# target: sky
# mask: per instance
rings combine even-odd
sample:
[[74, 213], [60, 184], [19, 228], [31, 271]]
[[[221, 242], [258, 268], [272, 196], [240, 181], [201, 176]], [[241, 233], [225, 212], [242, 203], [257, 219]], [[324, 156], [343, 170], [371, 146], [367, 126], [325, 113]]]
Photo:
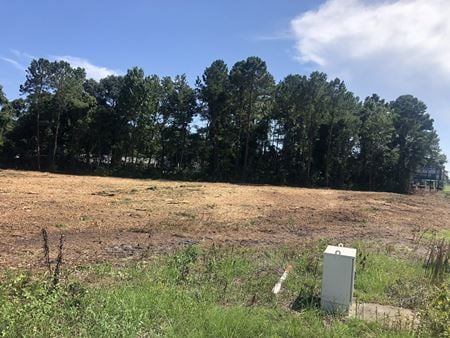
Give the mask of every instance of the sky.
[[290, 73], [308, 74], [315, 70], [326, 72], [330, 78], [338, 77], [345, 81], [349, 89], [362, 98], [375, 93], [390, 101], [403, 94], [412, 94], [425, 102], [432, 117], [441, 140], [441, 146], [450, 159], [450, 19], [450, 1], [446, 0], [232, 0], [225, 1], [211, 0], [95, 0], [61, 1], [51, 0], [29, 1], [21, 0], [9, 1], [5, 0], [1, 2], [0, 82], [9, 99], [19, 98], [19, 85], [24, 82], [25, 70], [32, 58], [64, 59], [74, 66], [85, 67], [88, 76], [97, 80], [111, 74], [122, 74], [134, 66], [142, 67], [147, 74], [167, 75], [186, 74], [191, 84], [213, 60], [222, 59], [231, 67], [236, 62], [254, 54], [262, 58], [277, 81]]

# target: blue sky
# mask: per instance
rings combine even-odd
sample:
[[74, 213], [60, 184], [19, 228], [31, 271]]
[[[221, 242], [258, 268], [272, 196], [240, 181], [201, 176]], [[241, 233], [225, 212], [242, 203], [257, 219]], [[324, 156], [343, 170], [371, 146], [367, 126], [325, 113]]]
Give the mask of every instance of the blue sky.
[[[294, 45], [286, 39], [276, 39], [285, 36], [290, 28], [290, 21], [295, 15], [313, 7], [314, 1], [276, 1], [263, 1], [259, 0], [245, 1], [130, 1], [126, 3], [121, 1], [24, 1], [6, 1], [2, 6], [4, 15], [0, 23], [1, 32], [8, 32], [2, 35], [0, 56], [20, 62], [23, 67], [29, 63], [25, 56], [21, 57], [17, 52], [24, 53], [37, 57], [68, 56], [86, 59], [93, 64], [119, 72], [136, 65], [142, 67], [148, 74], [171, 75], [186, 73], [192, 83], [214, 59], [223, 58], [231, 67], [234, 62], [252, 55], [257, 55], [266, 60], [272, 72], [278, 79], [291, 72], [302, 72], [310, 70], [294, 60]], [[24, 77], [21, 70], [4, 60], [0, 60], [0, 80], [10, 97], [17, 95], [17, 87]]]
[[34, 1], [17, 0], [2, 2], [0, 58], [0, 82], [9, 98], [17, 98], [19, 85], [24, 81], [24, 70], [33, 56], [67, 60], [75, 66], [84, 66], [89, 76], [97, 79], [109, 74], [122, 73], [132, 66], [141, 66], [147, 74], [170, 75], [186, 73], [191, 84], [214, 59], [222, 58], [230, 67], [237, 61], [255, 54], [265, 60], [272, 74], [279, 80], [289, 73], [307, 74], [314, 70], [324, 71], [332, 77], [339, 77], [345, 81], [350, 89], [362, 98], [374, 92], [389, 100], [408, 92], [422, 99], [428, 106], [440, 136], [443, 151], [450, 156], [450, 22], [450, 2], [446, 0], [277, 0], [203, 1], [161, 0], [148, 1], [90, 0], [66, 1], [46, 0]]

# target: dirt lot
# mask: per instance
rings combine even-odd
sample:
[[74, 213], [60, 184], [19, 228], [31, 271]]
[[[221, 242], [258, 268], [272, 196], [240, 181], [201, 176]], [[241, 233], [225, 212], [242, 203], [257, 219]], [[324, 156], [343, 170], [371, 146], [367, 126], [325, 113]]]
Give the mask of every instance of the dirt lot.
[[52, 248], [56, 247], [59, 234], [65, 234], [65, 264], [83, 264], [89, 262], [114, 261], [125, 259], [138, 259], [170, 250], [179, 246], [191, 243], [234, 243], [244, 245], [273, 245], [302, 243], [310, 239], [326, 237], [331, 241], [348, 243], [356, 239], [366, 239], [383, 242], [387, 245], [412, 245], [415, 237], [427, 229], [441, 229], [450, 227], [450, 201], [440, 194], [407, 196], [388, 193], [375, 193], [281, 187], [163, 181], [60, 175], [6, 170], [0, 172], [0, 267], [39, 267], [42, 254], [41, 228], [49, 230]]

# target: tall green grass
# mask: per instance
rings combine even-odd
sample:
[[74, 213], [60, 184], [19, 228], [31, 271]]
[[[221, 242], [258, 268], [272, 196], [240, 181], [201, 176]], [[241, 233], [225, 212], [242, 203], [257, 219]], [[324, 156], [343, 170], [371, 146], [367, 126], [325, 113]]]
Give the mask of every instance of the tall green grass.
[[[401, 337], [412, 336], [411, 332], [382, 326], [378, 324], [324, 314], [318, 306], [320, 291], [321, 257], [325, 244], [320, 242], [303, 248], [286, 248], [259, 250], [236, 247], [219, 247], [203, 248], [191, 246], [168, 256], [159, 257], [150, 262], [143, 262], [121, 269], [107, 265], [85, 266], [66, 273], [68, 277], [54, 290], [46, 277], [22, 273], [5, 276], [5, 281], [0, 288], [0, 335], [8, 337], [27, 336], [50, 337], [54, 336], [129, 337], [163, 336], [174, 337], [375, 337]], [[427, 284], [421, 264], [389, 257], [384, 254], [370, 252], [364, 266], [359, 266], [356, 278], [356, 295], [362, 300], [393, 304], [401, 304], [405, 298], [399, 280], [422, 287]], [[294, 266], [279, 295], [275, 297], [270, 291], [289, 262]], [[420, 300], [408, 304], [412, 308], [420, 306]]]
[[406, 260], [395, 257], [391, 257], [385, 254], [375, 253], [368, 253], [366, 267], [357, 266], [355, 282], [355, 297], [360, 301], [378, 303], [411, 308], [416, 308], [423, 304], [423, 293], [428, 289], [430, 281], [426, 272], [419, 261]]

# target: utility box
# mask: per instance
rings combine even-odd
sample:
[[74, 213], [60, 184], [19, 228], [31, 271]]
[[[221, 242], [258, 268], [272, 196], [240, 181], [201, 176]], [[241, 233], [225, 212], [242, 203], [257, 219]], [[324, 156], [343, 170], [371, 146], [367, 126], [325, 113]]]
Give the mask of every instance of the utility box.
[[323, 274], [321, 296], [321, 307], [328, 312], [336, 312], [347, 313], [352, 302], [354, 285], [356, 250], [357, 249], [344, 247], [340, 243], [340, 246], [328, 246], [324, 252], [323, 263]]

